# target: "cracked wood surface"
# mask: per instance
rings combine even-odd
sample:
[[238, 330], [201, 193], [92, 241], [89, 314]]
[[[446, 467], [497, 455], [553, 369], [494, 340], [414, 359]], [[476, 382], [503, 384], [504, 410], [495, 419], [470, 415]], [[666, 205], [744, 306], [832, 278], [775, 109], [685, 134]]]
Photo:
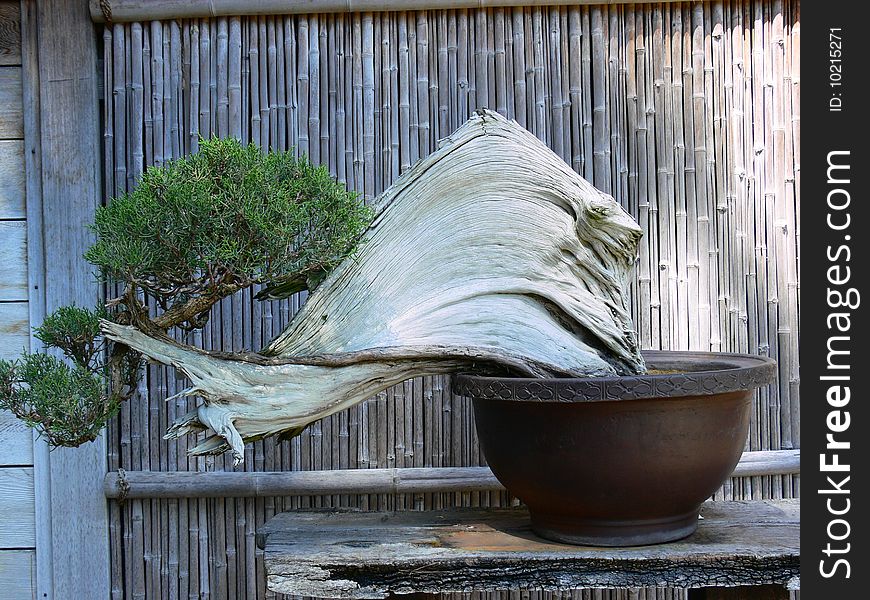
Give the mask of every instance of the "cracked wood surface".
[[621, 548], [601, 548], [574, 546], [541, 540], [531, 532], [527, 511], [520, 509], [473, 509], [438, 512], [408, 512], [300, 511], [277, 514], [258, 532], [258, 544], [264, 549], [269, 589], [280, 593], [331, 598], [384, 598], [393, 593], [423, 593], [527, 589], [561, 589], [660, 586], [691, 588], [778, 585], [795, 587], [799, 574], [799, 500], [736, 502], [707, 502], [702, 508], [698, 531], [684, 540], [661, 545]]

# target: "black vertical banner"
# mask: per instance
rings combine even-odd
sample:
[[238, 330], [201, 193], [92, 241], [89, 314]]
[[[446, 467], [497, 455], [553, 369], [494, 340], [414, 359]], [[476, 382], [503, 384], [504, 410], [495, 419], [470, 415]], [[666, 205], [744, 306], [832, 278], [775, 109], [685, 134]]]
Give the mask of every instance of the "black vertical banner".
[[870, 169], [868, 162], [868, 102], [866, 80], [870, 71], [870, 36], [863, 2], [807, 1], [801, 5], [801, 126], [803, 138], [798, 178], [801, 206], [801, 416], [801, 587], [803, 598], [864, 598], [870, 589], [867, 520], [870, 474], [866, 467], [870, 443], [867, 381], [863, 376], [870, 373], [866, 314], [870, 307], [870, 291], [866, 286], [869, 258], [870, 218], [867, 210]]

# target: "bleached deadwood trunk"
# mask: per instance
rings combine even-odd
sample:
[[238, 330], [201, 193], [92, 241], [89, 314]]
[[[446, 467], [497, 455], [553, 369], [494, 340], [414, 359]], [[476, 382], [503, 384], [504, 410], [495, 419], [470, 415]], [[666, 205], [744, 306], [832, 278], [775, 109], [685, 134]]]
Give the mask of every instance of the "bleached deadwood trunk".
[[342, 262], [312, 294], [288, 327], [261, 354], [233, 355], [209, 353], [104, 321], [104, 335], [184, 372], [194, 384], [182, 394], [202, 396], [204, 404], [172, 425], [167, 436], [179, 436], [207, 426], [217, 433], [191, 451], [198, 454], [231, 449], [237, 462], [242, 459], [244, 442], [279, 433], [293, 435], [313, 421], [343, 409], [407, 378], [496, 364], [525, 376], [593, 376], [634, 373], [644, 370], [627, 309], [626, 280], [634, 262], [641, 229], [615, 201], [584, 180], [535, 137], [515, 123], [489, 111], [480, 111], [380, 196], [375, 217], [356, 254]]

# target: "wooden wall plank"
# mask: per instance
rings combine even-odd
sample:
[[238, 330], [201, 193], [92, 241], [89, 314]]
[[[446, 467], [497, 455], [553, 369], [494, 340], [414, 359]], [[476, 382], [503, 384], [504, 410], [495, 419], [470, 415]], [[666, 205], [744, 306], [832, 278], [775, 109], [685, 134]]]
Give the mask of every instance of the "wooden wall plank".
[[22, 69], [18, 66], [1, 66], [0, 71], [0, 139], [23, 139], [22, 101]]
[[24, 151], [23, 141], [19, 140], [0, 140], [0, 219], [20, 219], [25, 217]]
[[0, 529], [0, 549], [35, 547], [33, 467], [1, 467], [0, 472], [0, 514], [9, 517]]
[[0, 262], [0, 301], [4, 302], [13, 301], [27, 301], [26, 223], [22, 220], [13, 220], [11, 221], [0, 221]]
[[19, 65], [21, 61], [20, 11], [19, 0], [0, 0], [0, 65]]
[[7, 360], [17, 358], [22, 351], [30, 348], [28, 302], [0, 302], [0, 357]]
[[7, 411], [0, 411], [0, 446], [4, 449], [0, 457], [0, 466], [24, 466], [33, 464], [32, 437], [32, 430], [22, 421]]
[[[67, 304], [92, 305], [99, 301], [100, 291], [82, 254], [92, 241], [90, 232], [82, 225], [91, 221], [101, 193], [100, 130], [97, 95], [96, 33], [85, 3], [78, 0], [24, 0], [22, 31], [23, 63], [27, 69], [25, 114], [28, 136], [25, 140], [28, 163], [28, 238], [39, 256], [29, 262], [32, 302], [41, 309], [31, 313], [32, 324], [40, 323], [45, 313]], [[102, 437], [77, 449], [49, 453], [44, 441], [38, 440], [34, 448], [38, 567], [37, 596], [43, 600], [58, 598], [105, 598], [109, 593], [108, 508], [99, 486], [106, 471], [106, 439]], [[37, 219], [31, 219], [31, 205], [39, 207]], [[29, 180], [32, 173], [39, 173], [39, 182]], [[38, 150], [33, 171], [31, 154]]]
[[[28, 303], [29, 323], [39, 323], [45, 315], [45, 258], [43, 250], [43, 226], [40, 111], [40, 98], [37, 20], [38, 8], [35, 0], [21, 0], [22, 62], [22, 88], [24, 143], [26, 212], [28, 231]], [[49, 447], [34, 431], [31, 436], [34, 469], [35, 551], [35, 566], [31, 580], [32, 596], [44, 600], [53, 600], [53, 578], [50, 485], [51, 480]], [[39, 348], [41, 343], [31, 333], [30, 342], [32, 348]]]
[[34, 597], [32, 593], [35, 552], [31, 550], [5, 550], [0, 552], [0, 600], [29, 600]]

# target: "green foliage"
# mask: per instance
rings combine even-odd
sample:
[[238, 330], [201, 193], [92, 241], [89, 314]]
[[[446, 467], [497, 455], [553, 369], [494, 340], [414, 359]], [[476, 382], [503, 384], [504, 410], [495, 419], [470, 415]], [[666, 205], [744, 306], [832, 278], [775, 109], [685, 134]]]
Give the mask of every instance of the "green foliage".
[[41, 326], [34, 328], [35, 336], [47, 346], [61, 349], [65, 355], [83, 368], [93, 367], [99, 356], [103, 346], [97, 343], [97, 339], [100, 335], [99, 320], [108, 318], [108, 313], [104, 308], [98, 307], [93, 311], [74, 306], [65, 306], [46, 317]]
[[99, 337], [99, 319], [109, 317], [104, 309], [91, 310], [70, 306], [63, 307], [48, 316], [40, 327], [35, 328], [35, 335], [49, 347], [59, 348], [72, 361], [72, 365], [54, 356], [44, 353], [24, 353], [19, 359], [12, 361], [0, 360], [0, 408], [10, 411], [30, 426], [35, 428], [54, 446], [78, 446], [97, 437], [110, 418], [116, 414], [127, 392], [131, 391], [138, 373], [138, 357], [128, 356], [118, 361], [121, 389], [110, 392], [108, 388], [109, 368], [104, 362], [103, 344]]
[[[327, 170], [285, 152], [263, 152], [253, 144], [245, 146], [234, 139], [200, 140], [199, 152], [162, 166], [148, 168], [133, 191], [98, 209], [92, 227], [98, 239], [85, 255], [105, 279], [126, 283], [124, 295], [110, 303], [124, 310], [110, 316], [105, 309], [89, 310], [72, 306], [60, 308], [35, 329], [35, 336], [50, 348], [58, 348], [70, 362], [42, 353], [26, 353], [16, 361], [0, 361], [0, 406], [32, 425], [54, 446], [77, 446], [96, 437], [124, 400], [133, 394], [140, 371], [140, 356], [119, 345], [108, 349], [100, 335], [99, 320], [109, 318], [159, 333], [176, 326], [188, 329], [203, 326], [212, 306], [222, 298], [254, 284], [265, 284], [268, 293], [287, 294], [315, 286], [352, 251], [373, 217], [371, 210], [330, 176]], [[157, 300], [163, 310], [155, 316], [143, 304], [140, 291]]]
[[373, 216], [357, 195], [335, 181], [324, 167], [316, 167], [288, 152], [262, 152], [255, 144], [244, 146], [235, 139], [200, 140], [199, 152], [159, 167], [148, 168], [134, 190], [97, 211], [94, 227], [98, 240], [85, 256], [106, 277], [137, 286], [158, 299], [164, 307], [194, 304], [198, 298], [220, 298], [255, 283], [288, 284], [297, 289], [311, 287], [351, 252]]
[[30, 426], [37, 428], [52, 446], [77, 446], [87, 441], [95, 439], [108, 420], [116, 413], [120, 405], [120, 397], [107, 397], [105, 393], [105, 381], [97, 374], [80, 366], [71, 367], [66, 363], [50, 355], [41, 353], [25, 353], [20, 359], [11, 362], [0, 360], [0, 407], [11, 411]]

